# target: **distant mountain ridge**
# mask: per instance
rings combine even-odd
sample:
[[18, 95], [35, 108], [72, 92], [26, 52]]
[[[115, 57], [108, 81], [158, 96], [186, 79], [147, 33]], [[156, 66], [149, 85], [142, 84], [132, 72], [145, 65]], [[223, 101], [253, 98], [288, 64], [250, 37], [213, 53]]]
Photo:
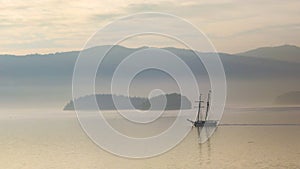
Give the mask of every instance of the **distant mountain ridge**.
[[[73, 51], [71, 52], [65, 52], [49, 54], [35, 54], [22, 56], [8, 55], [0, 55], [0, 106], [5, 107], [13, 107], [17, 106], [30, 108], [35, 106], [52, 107], [62, 108], [72, 97], [72, 77], [75, 63], [80, 51]], [[272, 104], [275, 98], [282, 93], [292, 91], [296, 91], [300, 90], [300, 74], [299, 57], [297, 57], [298, 61], [285, 61], [277, 59], [272, 59], [272, 57], [261, 57], [245, 56], [222, 53], [218, 53], [223, 65], [225, 71], [228, 89], [227, 103], [233, 103], [246, 104], [247, 106], [252, 103], [261, 104]], [[171, 48], [160, 48], [176, 55], [185, 62], [194, 74], [201, 86], [208, 78], [208, 74], [205, 67], [194, 51], [170, 47]], [[140, 50], [149, 47], [133, 48], [129, 48], [121, 46], [114, 46], [111, 52], [109, 52], [104, 64], [98, 70], [99, 76], [106, 78], [112, 77], [114, 71], [120, 62], [129, 55]], [[92, 57], [97, 57], [97, 54], [104, 52], [112, 46], [98, 46], [81, 51]], [[148, 72], [148, 76], [140, 81], [155, 82], [165, 81], [156, 74], [152, 72]], [[99, 93], [108, 93], [111, 91], [105, 86], [98, 84]], [[213, 53], [204, 53], [195, 51], [201, 57], [210, 57], [217, 56]], [[134, 93], [139, 96], [144, 96], [148, 93]], [[178, 92], [177, 90], [170, 89], [167, 93]], [[166, 88], [170, 88], [168, 84], [165, 84]]]
[[236, 54], [237, 55], [255, 57], [271, 59], [274, 59], [282, 61], [292, 62], [296, 62], [300, 63], [300, 48], [296, 46], [292, 45], [281, 45], [283, 46], [269, 47], [263, 47]]
[[[172, 110], [187, 109], [191, 109], [191, 103], [187, 97], [176, 93], [171, 93], [173, 94], [160, 95], [150, 98], [151, 99], [140, 97], [128, 97], [121, 95], [102, 94], [90, 95], [86, 96], [76, 99], [76, 108], [82, 110], [93, 110], [95, 107], [92, 105], [94, 102], [95, 97], [98, 105], [97, 107], [101, 110], [115, 110], [119, 109], [124, 110], [132, 109], [133, 108], [141, 110], [147, 110], [151, 107], [152, 110]], [[66, 105], [65, 104], [64, 110], [74, 110], [74, 103], [75, 102], [71, 101]], [[132, 107], [124, 102], [128, 99], [129, 99], [133, 107]], [[163, 105], [164, 98], [166, 98], [166, 103], [165, 107], [161, 107], [165, 105]], [[117, 104], [119, 103], [118, 107], [116, 107], [115, 103]]]

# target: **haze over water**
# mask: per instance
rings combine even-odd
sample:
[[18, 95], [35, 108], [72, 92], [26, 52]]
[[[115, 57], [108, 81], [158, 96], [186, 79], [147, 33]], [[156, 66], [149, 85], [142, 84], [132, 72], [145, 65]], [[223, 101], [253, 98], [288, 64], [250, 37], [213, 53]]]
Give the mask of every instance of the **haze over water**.
[[[86, 135], [81, 128], [76, 118], [75, 112], [56, 112], [50, 111], [46, 112], [17, 112], [1, 113], [0, 142], [0, 162], [2, 168], [17, 169], [38, 169], [42, 168], [47, 169], [58, 169], [105, 168], [109, 169], [120, 168], [159, 168], [163, 169], [170, 168], [202, 168], [206, 169], [222, 168], [226, 169], [243, 168], [249, 169], [256, 168], [267, 168], [298, 169], [300, 166], [300, 108], [289, 108], [285, 110], [281, 108], [260, 108], [258, 109], [227, 109], [224, 114], [221, 124], [209, 141], [203, 144], [198, 144], [198, 137], [196, 129], [194, 127], [184, 140], [177, 146], [171, 150], [161, 155], [155, 157], [143, 159], [132, 159], [119, 157], [103, 150], [93, 143]], [[172, 120], [172, 112], [167, 112], [168, 117], [162, 117], [161, 123], [157, 129], [164, 128], [168, 121]], [[118, 123], [117, 124], [122, 124], [123, 119], [115, 119]], [[243, 125], [246, 124], [263, 124], [267, 125]], [[124, 127], [122, 131], [131, 132]], [[187, 123], [185, 127], [191, 126]], [[235, 126], [231, 124], [240, 124]]]

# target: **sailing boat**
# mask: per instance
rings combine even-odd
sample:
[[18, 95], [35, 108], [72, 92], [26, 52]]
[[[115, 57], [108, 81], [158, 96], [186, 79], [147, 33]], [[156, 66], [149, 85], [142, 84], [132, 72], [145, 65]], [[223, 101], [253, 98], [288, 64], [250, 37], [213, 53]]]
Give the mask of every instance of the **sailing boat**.
[[211, 91], [211, 89], [208, 94], [206, 106], [206, 111], [204, 121], [202, 118], [201, 108], [203, 108], [205, 107], [201, 105], [205, 103], [204, 102], [202, 99], [202, 94], [200, 94], [199, 101], [196, 102], [199, 102], [198, 108], [197, 119], [194, 121], [193, 121], [189, 119], [187, 119], [188, 121], [192, 123], [194, 127], [198, 127], [211, 126], [217, 126], [218, 121], [216, 120], [208, 120], [208, 115], [210, 107]]

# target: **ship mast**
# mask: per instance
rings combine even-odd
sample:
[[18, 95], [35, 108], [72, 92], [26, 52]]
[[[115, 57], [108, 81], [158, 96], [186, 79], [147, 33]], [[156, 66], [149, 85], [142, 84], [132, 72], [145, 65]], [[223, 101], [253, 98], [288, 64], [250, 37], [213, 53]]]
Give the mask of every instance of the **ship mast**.
[[[202, 121], [201, 106], [202, 106], [201, 103], [203, 102], [202, 99], [202, 94], [200, 94], [199, 99], [198, 103], [199, 102], [198, 108], [197, 121], [201, 120], [199, 119], [201, 118]], [[200, 116], [201, 116], [201, 117], [200, 117]]]
[[210, 106], [211, 93], [211, 89], [208, 94], [207, 100], [206, 111], [205, 120], [208, 120], [208, 114]]

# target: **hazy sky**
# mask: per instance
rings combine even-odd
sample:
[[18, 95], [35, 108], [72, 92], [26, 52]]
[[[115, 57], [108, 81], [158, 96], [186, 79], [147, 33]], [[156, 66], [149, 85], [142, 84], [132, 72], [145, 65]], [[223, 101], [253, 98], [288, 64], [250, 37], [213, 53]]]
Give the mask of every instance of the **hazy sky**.
[[214, 44], [218, 51], [233, 53], [242, 51], [262, 46], [273, 46], [285, 44], [292, 44], [300, 46], [300, 0], [266, 0], [262, 1], [256, 0], [222, 0], [210, 2], [212, 0], [154, 0], [150, 2], [146, 2], [141, 0], [83, 0], [71, 1], [49, 0], [0, 0], [0, 53], [20, 54], [35, 53], [44, 53], [73, 50], [78, 50], [82, 48], [86, 41], [92, 34], [105, 25], [121, 16], [132, 14], [139, 12], [167, 12], [181, 17], [186, 19], [204, 32]]

